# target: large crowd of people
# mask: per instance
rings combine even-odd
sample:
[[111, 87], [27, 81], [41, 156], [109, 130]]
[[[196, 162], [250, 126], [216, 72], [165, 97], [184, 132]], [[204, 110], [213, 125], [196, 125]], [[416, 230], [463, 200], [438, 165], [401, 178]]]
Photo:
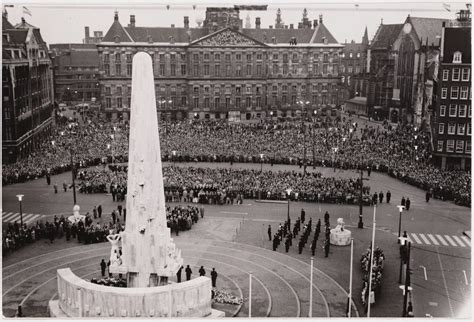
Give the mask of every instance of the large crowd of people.
[[[206, 168], [169, 166], [163, 168], [165, 196], [167, 202], [190, 202], [206, 204], [235, 204], [242, 203], [243, 199], [262, 199], [287, 200], [287, 190], [291, 189], [290, 196], [291, 200], [332, 203], [358, 203], [360, 184], [358, 179], [347, 179], [332, 177], [322, 177], [320, 173], [310, 171], [305, 177], [301, 172], [293, 171], [263, 171], [247, 169]], [[79, 185], [90, 187], [90, 191], [107, 192], [101, 190], [100, 187], [108, 187], [123, 179], [126, 175], [125, 168], [119, 171], [101, 168], [88, 171], [89, 175], [84, 178]], [[370, 187], [364, 187], [364, 199], [371, 203]]]
[[[457, 204], [470, 205], [470, 173], [462, 170], [442, 170], [432, 165], [430, 137], [427, 133], [410, 125], [377, 127], [361, 126], [350, 119], [344, 119], [335, 125], [307, 121], [303, 127], [302, 122], [290, 121], [281, 123], [270, 121], [258, 123], [230, 123], [225, 120], [187, 121], [161, 123], [160, 129], [161, 150], [163, 161], [184, 162], [242, 162], [303, 165], [304, 161], [307, 166], [322, 166], [349, 169], [369, 168], [374, 171], [384, 172], [404, 182], [433, 192], [433, 197], [448, 200], [454, 200]], [[127, 123], [109, 123], [89, 120], [83, 124], [71, 123], [58, 126], [52, 139], [44, 143], [40, 149], [29, 157], [10, 165], [3, 165], [2, 185], [29, 180], [43, 176], [47, 173], [53, 174], [70, 170], [70, 151], [73, 151], [75, 167], [82, 167], [113, 162], [124, 162], [128, 160], [128, 137], [129, 129]], [[81, 189], [86, 192], [96, 192], [85, 186]], [[97, 188], [105, 191], [105, 185]]]

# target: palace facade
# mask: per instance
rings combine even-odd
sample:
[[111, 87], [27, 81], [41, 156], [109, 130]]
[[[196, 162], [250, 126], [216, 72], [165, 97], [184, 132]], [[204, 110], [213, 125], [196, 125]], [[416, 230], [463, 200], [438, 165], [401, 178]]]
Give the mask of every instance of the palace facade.
[[101, 94], [100, 100], [107, 117], [128, 116], [131, 98], [132, 57], [136, 52], [145, 51], [152, 57], [155, 79], [158, 111], [165, 119], [202, 118], [227, 118], [234, 120], [260, 118], [270, 116], [298, 116], [304, 109], [309, 113], [324, 107], [340, 105], [343, 101], [341, 65], [343, 49], [324, 24], [322, 14], [317, 20], [309, 21], [306, 10], [296, 29], [293, 24], [285, 25], [278, 10], [275, 27], [262, 28], [260, 18], [256, 18], [254, 28], [243, 28], [238, 8], [208, 8], [201, 28], [190, 28], [188, 17], [184, 17], [183, 27], [140, 27], [136, 25], [136, 18], [132, 15], [127, 26], [121, 25], [117, 11], [113, 23], [100, 43], [98, 44]]

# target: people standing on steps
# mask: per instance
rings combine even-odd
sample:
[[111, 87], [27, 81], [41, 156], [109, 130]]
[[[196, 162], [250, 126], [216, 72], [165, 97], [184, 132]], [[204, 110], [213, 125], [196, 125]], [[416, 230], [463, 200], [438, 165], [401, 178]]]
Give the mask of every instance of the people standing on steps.
[[205, 276], [206, 272], [203, 266], [201, 266], [199, 270], [200, 277], [201, 276]]
[[188, 264], [185, 270], [186, 278], [187, 282], [188, 281], [191, 279], [192, 271], [189, 265]]
[[216, 286], [216, 282], [218, 274], [215, 270], [215, 268], [212, 268], [211, 274], [212, 286], [214, 289]]

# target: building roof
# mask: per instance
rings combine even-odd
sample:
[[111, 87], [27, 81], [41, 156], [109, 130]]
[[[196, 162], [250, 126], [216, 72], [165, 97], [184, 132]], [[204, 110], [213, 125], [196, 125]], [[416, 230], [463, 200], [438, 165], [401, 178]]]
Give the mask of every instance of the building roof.
[[378, 29], [372, 41], [371, 46], [371, 50], [378, 49], [386, 49], [391, 47], [397, 38], [404, 24], [381, 24]]
[[118, 19], [118, 13], [115, 13], [114, 21], [112, 25], [109, 29], [102, 41], [107, 42], [115, 42], [115, 39], [118, 35], [118, 40], [121, 42], [131, 42], [133, 41], [120, 23]]
[[23, 16], [21, 19], [21, 23], [16, 24], [15, 27], [17, 29], [23, 29], [38, 28], [26, 22], [26, 21]]
[[52, 55], [57, 57], [58, 61], [56, 62], [60, 65], [69, 66], [99, 66], [99, 56], [96, 44], [51, 44], [50, 48]]
[[435, 46], [439, 46], [441, 37], [442, 26], [443, 22], [447, 22], [449, 20], [445, 19], [433, 18], [411, 17], [410, 16], [406, 19], [413, 25], [415, 31], [423, 45], [428, 39], [428, 45], [434, 44]]
[[5, 32], [9, 34], [10, 39], [9, 43], [12, 44], [23, 44], [27, 41], [26, 40], [28, 34], [28, 30], [26, 29], [12, 29]]
[[[143, 27], [131, 26], [123, 27], [120, 23], [116, 14], [112, 25], [102, 40], [102, 42], [115, 42], [115, 37], [119, 36], [120, 42], [148, 42], [150, 36], [152, 42], [165, 43], [169, 42], [172, 35], [174, 43], [190, 43], [212, 33], [206, 28], [160, 27]], [[271, 43], [274, 37], [278, 44], [284, 43], [289, 44], [290, 40], [295, 36], [297, 44], [324, 44], [324, 39], [326, 39], [328, 44], [339, 44], [324, 24], [321, 21], [315, 29], [307, 28], [297, 29], [267, 28], [269, 29], [244, 28], [239, 31], [249, 37], [262, 43]]]
[[343, 52], [347, 52], [345, 53], [352, 52], [363, 52], [366, 50], [367, 46], [368, 45], [360, 43], [356, 43], [353, 41], [350, 43], [345, 43], [344, 45]]
[[[163, 43], [170, 42], [170, 37], [172, 36], [174, 42], [181, 43], [187, 43], [194, 40], [198, 39], [206, 35], [204, 28], [189, 28], [187, 29], [183, 27], [178, 28], [174, 27], [125, 27], [126, 30], [135, 42], [148, 42], [148, 38], [150, 35], [153, 42], [159, 42]], [[106, 36], [102, 41], [106, 42], [109, 41], [114, 41], [107, 38], [108, 32]]]
[[8, 20], [5, 16], [2, 16], [2, 30], [13, 29], [14, 29], [14, 27]]
[[472, 60], [471, 59], [471, 28], [469, 27], [462, 28], [456, 27], [451, 28], [449, 27], [445, 27], [443, 55], [442, 62], [447, 63], [452, 63], [453, 59], [453, 54], [457, 51], [461, 52], [462, 56], [462, 63], [470, 64]]

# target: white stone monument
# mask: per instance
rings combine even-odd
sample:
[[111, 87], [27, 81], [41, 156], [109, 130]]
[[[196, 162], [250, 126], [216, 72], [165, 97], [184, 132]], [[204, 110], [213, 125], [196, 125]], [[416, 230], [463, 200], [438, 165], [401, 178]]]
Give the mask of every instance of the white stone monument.
[[[167, 226], [165, 207], [165, 201], [154, 83], [151, 57], [147, 54], [139, 51], [133, 59], [131, 122], [130, 127], [127, 198], [127, 218], [125, 231], [117, 235], [109, 235], [107, 239], [111, 244], [110, 258], [111, 262], [110, 272], [126, 274], [128, 289], [94, 284], [78, 277], [69, 268], [59, 269], [57, 273], [58, 283], [58, 300], [51, 300], [48, 305], [50, 316], [61, 317], [169, 317], [224, 317], [224, 312], [211, 309], [211, 280], [206, 277], [200, 277], [181, 283], [169, 283], [168, 278], [176, 274], [183, 262], [181, 255], [170, 236], [170, 230]], [[122, 246], [122, 256], [119, 255], [119, 241]]]
[[82, 220], [84, 223], [85, 217], [85, 216], [80, 214], [80, 206], [78, 205], [74, 205], [73, 210], [73, 215], [69, 216], [68, 218], [69, 222], [73, 224], [73, 223], [77, 223]]
[[175, 246], [170, 234], [170, 230], [167, 226], [160, 146], [154, 82], [151, 58], [147, 53], [138, 53], [134, 56], [133, 65], [131, 108], [127, 194], [127, 218], [125, 232], [121, 232], [122, 244], [122, 264], [117, 267], [111, 267], [111, 273], [127, 273], [127, 287], [148, 287], [167, 284], [167, 277], [174, 276], [179, 268], [183, 263], [180, 252]]
[[351, 236], [351, 231], [348, 230], [344, 228], [344, 223], [343, 218], [338, 218], [337, 221], [337, 226], [333, 229], [331, 229], [330, 239], [330, 243], [333, 245], [342, 246], [346, 246], [350, 244]]

